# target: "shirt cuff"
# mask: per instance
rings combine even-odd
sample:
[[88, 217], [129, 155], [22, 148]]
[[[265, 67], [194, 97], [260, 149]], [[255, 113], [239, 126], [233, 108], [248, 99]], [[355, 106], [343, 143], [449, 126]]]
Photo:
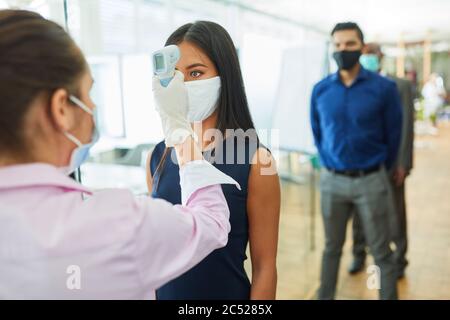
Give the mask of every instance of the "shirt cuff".
[[187, 163], [181, 167], [179, 172], [180, 176], [180, 181], [182, 201], [182, 205], [186, 205], [190, 197], [198, 190], [208, 186], [220, 184], [234, 184], [240, 191], [241, 189], [239, 183], [229, 176], [225, 174], [216, 168], [206, 160], [195, 160]]

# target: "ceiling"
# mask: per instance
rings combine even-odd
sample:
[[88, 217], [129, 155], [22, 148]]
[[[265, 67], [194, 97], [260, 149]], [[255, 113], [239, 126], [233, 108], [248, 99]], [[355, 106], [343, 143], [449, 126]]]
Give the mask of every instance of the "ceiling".
[[[234, 4], [242, 7], [286, 19], [295, 23], [308, 26], [327, 34], [337, 22], [348, 21], [355, 21], [361, 26], [368, 41], [375, 41], [394, 44], [401, 40], [408, 42], [421, 41], [428, 38], [434, 41], [446, 40], [450, 42], [450, 0], [215, 0], [209, 1]], [[23, 7], [37, 0], [0, 0], [0, 4], [18, 5]], [[163, 3], [177, 0], [162, 0]], [[64, 0], [51, 0], [55, 2]]]
[[274, 15], [280, 16], [321, 30], [327, 34], [337, 22], [348, 21], [357, 22], [363, 30], [368, 40], [394, 43], [401, 39], [408, 42], [420, 41], [428, 37], [435, 41], [442, 40], [450, 40], [450, 0], [237, 0], [238, 4]]

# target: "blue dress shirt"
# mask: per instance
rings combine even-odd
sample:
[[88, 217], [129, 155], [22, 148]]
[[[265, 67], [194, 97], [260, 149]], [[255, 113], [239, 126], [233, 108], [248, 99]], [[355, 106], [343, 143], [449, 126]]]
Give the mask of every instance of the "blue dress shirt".
[[345, 86], [341, 80], [338, 72], [330, 75], [315, 85], [313, 89], [311, 101], [311, 123], [315, 142], [323, 165], [328, 169], [341, 170], [364, 170], [380, 165], [385, 165], [389, 170], [396, 159], [400, 142], [402, 122], [402, 110], [400, 97], [395, 82], [375, 73], [366, 70], [361, 67], [360, 71], [356, 79], [349, 87]]

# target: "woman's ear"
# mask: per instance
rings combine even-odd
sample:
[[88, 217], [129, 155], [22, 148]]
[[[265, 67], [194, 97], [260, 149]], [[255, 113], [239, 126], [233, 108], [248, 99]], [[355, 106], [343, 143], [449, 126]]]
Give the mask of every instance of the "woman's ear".
[[50, 98], [50, 114], [52, 121], [57, 129], [64, 132], [69, 130], [73, 128], [75, 121], [74, 116], [74, 108], [69, 103], [69, 97], [68, 92], [64, 89], [57, 89]]

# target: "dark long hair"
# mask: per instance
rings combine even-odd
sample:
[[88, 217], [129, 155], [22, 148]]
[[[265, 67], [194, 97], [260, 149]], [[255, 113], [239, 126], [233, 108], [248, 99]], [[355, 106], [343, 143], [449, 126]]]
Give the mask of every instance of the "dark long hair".
[[27, 156], [27, 142], [24, 133], [24, 119], [33, 101], [44, 94], [49, 98], [56, 89], [65, 89], [74, 94], [78, 92], [78, 81], [87, 67], [86, 61], [80, 50], [75, 43], [62, 27], [55, 23], [44, 18], [36, 13], [20, 10], [0, 10], [0, 150], [20, 157]]
[[[227, 129], [241, 129], [246, 132], [249, 129], [255, 129], [250, 113], [240, 66], [237, 51], [229, 34], [223, 27], [216, 23], [208, 21], [199, 21], [183, 25], [170, 35], [165, 45], [179, 44], [184, 41], [188, 41], [203, 51], [214, 64], [221, 79], [221, 90], [217, 107], [218, 117], [216, 128], [221, 131], [224, 136]], [[165, 161], [170, 151], [170, 148], [166, 148], [154, 175], [161, 175]]]
[[217, 108], [218, 112], [218, 117], [217, 128], [224, 134], [226, 129], [244, 129], [242, 130], [254, 129], [254, 125], [250, 114], [237, 52], [235, 47], [229, 34], [223, 27], [216, 23], [208, 21], [199, 21], [183, 25], [170, 35], [165, 45], [179, 44], [183, 41], [190, 42], [202, 50], [214, 64], [221, 79], [221, 90]]

